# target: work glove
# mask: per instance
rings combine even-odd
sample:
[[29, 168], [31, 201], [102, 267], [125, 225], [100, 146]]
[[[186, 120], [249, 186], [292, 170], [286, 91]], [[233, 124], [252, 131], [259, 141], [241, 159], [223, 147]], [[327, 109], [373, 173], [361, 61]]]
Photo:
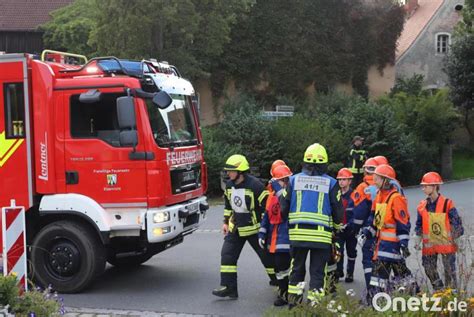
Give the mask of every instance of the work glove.
[[375, 232], [373, 228], [369, 226], [368, 226], [364, 228], [363, 227], [362, 232], [367, 239], [370, 239], [374, 237], [375, 236]]
[[258, 243], [260, 247], [260, 248], [265, 250], [265, 248], [266, 244], [265, 239], [260, 238], [258, 239]]
[[278, 180], [272, 179], [270, 180], [270, 184], [275, 193], [276, 193], [277, 197], [280, 195], [282, 189], [283, 189], [281, 185], [279, 184]]
[[422, 240], [421, 236], [417, 235], [416, 234], [413, 238], [414, 249], [419, 251], [420, 250], [422, 249]]
[[366, 235], [363, 233], [361, 233], [357, 238], [357, 242], [360, 247], [364, 247], [363, 246], [365, 243], [367, 239]]
[[409, 251], [408, 246], [401, 246], [400, 249], [401, 254], [404, 259], [408, 258], [410, 256], [410, 252]]

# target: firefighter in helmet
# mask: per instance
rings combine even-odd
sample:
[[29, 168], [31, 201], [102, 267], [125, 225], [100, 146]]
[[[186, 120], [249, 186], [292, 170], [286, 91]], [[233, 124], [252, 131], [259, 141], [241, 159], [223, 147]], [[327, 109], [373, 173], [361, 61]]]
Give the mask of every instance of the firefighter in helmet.
[[368, 155], [367, 151], [362, 148], [364, 140], [364, 138], [360, 136], [355, 136], [352, 141], [352, 145], [347, 161], [346, 165], [353, 174], [354, 177], [352, 185], [354, 189], [363, 181], [364, 173], [363, 163], [367, 160]]
[[418, 289], [416, 282], [407, 266], [405, 260], [410, 254], [408, 249], [409, 235], [411, 225], [407, 202], [405, 198], [390, 181], [396, 179], [396, 174], [394, 170], [390, 165], [382, 164], [375, 169], [374, 176], [374, 182], [379, 190], [372, 206], [373, 211], [371, 219], [373, 220], [368, 227], [364, 228], [362, 237], [375, 237], [375, 247], [373, 259], [374, 263], [373, 268], [368, 295], [368, 303], [371, 303], [374, 295], [379, 292], [386, 292], [388, 288], [390, 276], [393, 271], [394, 280], [415, 293]]
[[[456, 240], [463, 235], [464, 231], [461, 219], [456, 209], [452, 200], [439, 193], [440, 185], [444, 184], [441, 177], [437, 172], [427, 172], [421, 180], [422, 190], [428, 197], [419, 203], [415, 231], [415, 249], [422, 249], [422, 263], [426, 274], [435, 290], [441, 289], [447, 286], [451, 288], [456, 288], [456, 266], [455, 266], [457, 246]], [[438, 254], [442, 259], [444, 270], [445, 282], [442, 281], [438, 273]]]
[[224, 218], [222, 230], [225, 237], [221, 252], [221, 266], [220, 270], [221, 280], [221, 286], [213, 291], [213, 295], [220, 297], [228, 297], [234, 299], [238, 298], [237, 277], [237, 262], [245, 242], [248, 242], [257, 254], [263, 264], [270, 279], [271, 285], [277, 285], [273, 264], [270, 257], [267, 252], [259, 247], [258, 238], [258, 233], [260, 226], [260, 221], [265, 208], [266, 201], [268, 193], [263, 184], [256, 178], [248, 173], [250, 168], [247, 159], [242, 155], [237, 154], [229, 157], [226, 162], [224, 169], [228, 173], [229, 180], [226, 185], [224, 196], [225, 203], [224, 210]]
[[326, 293], [324, 280], [326, 265], [330, 261], [333, 239], [333, 234], [336, 229], [340, 229], [340, 225], [343, 215], [343, 208], [340, 189], [336, 180], [326, 174], [328, 159], [326, 149], [321, 145], [317, 143], [311, 145], [306, 149], [303, 159], [304, 164], [302, 172], [290, 177], [289, 183], [286, 189], [282, 189], [276, 181], [272, 183], [274, 191], [281, 194], [280, 199], [281, 209], [283, 217], [288, 217], [290, 242], [293, 257], [288, 290], [290, 305], [295, 305], [303, 300], [306, 259], [310, 253], [310, 282], [308, 296], [308, 301], [314, 304], [319, 302]]

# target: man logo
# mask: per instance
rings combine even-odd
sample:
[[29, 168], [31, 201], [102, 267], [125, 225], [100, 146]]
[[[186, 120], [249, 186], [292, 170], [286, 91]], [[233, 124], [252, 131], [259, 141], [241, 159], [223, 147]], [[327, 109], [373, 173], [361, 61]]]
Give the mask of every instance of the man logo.
[[117, 174], [107, 174], [107, 183], [109, 186], [113, 186], [117, 184]]

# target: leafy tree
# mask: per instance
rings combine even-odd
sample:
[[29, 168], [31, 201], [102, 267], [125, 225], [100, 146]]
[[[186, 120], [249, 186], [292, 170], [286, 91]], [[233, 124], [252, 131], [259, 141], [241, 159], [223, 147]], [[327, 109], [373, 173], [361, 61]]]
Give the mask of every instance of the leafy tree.
[[52, 21], [45, 25], [45, 42], [52, 48], [67, 50], [94, 56], [113, 56], [132, 59], [153, 58], [170, 61], [178, 66], [184, 75], [193, 78], [209, 76], [211, 66], [222, 52], [224, 46], [230, 39], [230, 31], [240, 15], [246, 12], [251, 5], [253, 0], [229, 0], [225, 1], [213, 0], [137, 0], [133, 1], [119, 0], [78, 0], [71, 5], [54, 12]]
[[422, 93], [423, 87], [424, 76], [420, 74], [414, 74], [411, 78], [397, 78], [393, 87], [390, 92], [390, 96], [394, 97], [393, 96], [400, 92], [406, 93], [407, 95], [416, 96], [420, 95]]
[[444, 70], [448, 75], [449, 79], [450, 95], [454, 103], [460, 110], [463, 116], [463, 123], [470, 136], [470, 144], [474, 144], [474, 128], [472, 124], [473, 119], [474, 99], [474, 29], [473, 25], [474, 19], [474, 0], [467, 0], [463, 12], [463, 19], [459, 23], [455, 35], [453, 43], [450, 48], [450, 52], [447, 56]]
[[226, 45], [224, 54], [212, 74], [214, 93], [218, 96], [222, 91], [225, 80], [235, 80], [240, 89], [258, 93], [266, 97], [283, 94], [304, 97], [306, 87], [313, 85], [319, 91], [326, 92], [332, 90], [335, 84], [341, 82], [351, 82], [356, 91], [366, 97], [368, 93], [367, 82], [367, 70], [372, 65], [377, 65], [382, 69], [386, 64], [394, 61], [395, 44], [403, 26], [403, 12], [400, 6], [389, 0], [379, 0], [370, 5], [361, 0], [296, 0], [291, 2], [283, 0], [263, 1], [256, 2], [248, 15], [242, 15], [238, 24], [240, 28], [233, 28], [231, 35], [232, 41]]
[[96, 18], [97, 10], [95, 10], [95, 0], [76, 0], [71, 4], [52, 12], [52, 20], [41, 27], [44, 31], [43, 39], [46, 47], [58, 50], [65, 50], [81, 54], [88, 55], [94, 54], [96, 48], [88, 42], [92, 31], [97, 27]]

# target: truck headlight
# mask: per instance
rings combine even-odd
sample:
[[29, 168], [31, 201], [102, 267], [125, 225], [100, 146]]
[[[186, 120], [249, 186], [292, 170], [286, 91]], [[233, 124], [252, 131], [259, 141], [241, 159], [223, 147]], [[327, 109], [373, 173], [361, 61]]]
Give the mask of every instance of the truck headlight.
[[170, 213], [168, 212], [158, 212], [154, 214], [153, 219], [154, 223], [162, 223], [170, 220]]

